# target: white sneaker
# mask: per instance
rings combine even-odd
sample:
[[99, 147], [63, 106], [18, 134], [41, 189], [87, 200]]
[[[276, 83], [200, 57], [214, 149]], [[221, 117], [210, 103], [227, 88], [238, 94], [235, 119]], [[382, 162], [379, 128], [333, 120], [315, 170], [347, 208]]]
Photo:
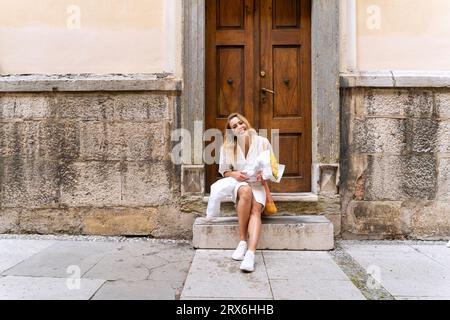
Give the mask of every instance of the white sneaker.
[[244, 260], [245, 253], [247, 252], [247, 242], [241, 240], [237, 247], [232, 256], [232, 259], [237, 261], [241, 261]]
[[447, 245], [448, 248], [450, 248], [450, 240]]
[[249, 272], [253, 272], [254, 270], [254, 265], [255, 253], [249, 250], [249, 251], [246, 252], [243, 262], [241, 264], [240, 268], [242, 271]]

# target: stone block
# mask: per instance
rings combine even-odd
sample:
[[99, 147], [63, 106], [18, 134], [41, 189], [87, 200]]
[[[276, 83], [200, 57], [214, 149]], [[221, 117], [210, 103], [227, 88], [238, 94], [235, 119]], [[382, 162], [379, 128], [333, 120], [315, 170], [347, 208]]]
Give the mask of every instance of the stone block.
[[320, 165], [319, 169], [320, 171], [319, 183], [320, 187], [320, 193], [323, 195], [333, 195], [338, 193], [338, 186], [337, 188], [338, 180], [338, 176], [339, 166], [337, 165]]
[[182, 190], [183, 194], [186, 193], [202, 193], [204, 190], [204, 175], [205, 171], [203, 166], [199, 166], [195, 167], [184, 166], [182, 169]]
[[406, 104], [406, 115], [409, 117], [430, 117], [434, 115], [434, 95], [433, 91], [429, 90], [425, 90], [413, 88], [408, 89], [408, 98]]
[[411, 88], [412, 89], [368, 89], [365, 93], [363, 99], [365, 115], [382, 116], [419, 117], [430, 117], [435, 114], [434, 101], [434, 91]]
[[401, 119], [371, 118], [355, 119], [353, 135], [354, 151], [358, 153], [392, 153], [399, 154], [406, 149], [406, 120]]
[[31, 158], [36, 158], [40, 157], [50, 159], [77, 159], [79, 152], [79, 124], [74, 122], [67, 122], [51, 119], [47, 119], [42, 121], [31, 121], [4, 123], [0, 123], [0, 157]]
[[164, 122], [151, 123], [145, 122], [113, 122], [109, 123], [101, 122], [85, 122], [81, 124], [80, 152], [82, 160], [126, 160], [131, 161], [146, 160], [161, 161], [168, 157], [169, 151], [168, 125]]
[[181, 212], [177, 205], [166, 205], [158, 207], [158, 217], [157, 228], [152, 232], [152, 236], [159, 238], [184, 239], [192, 239], [192, 227], [196, 218], [199, 216], [193, 212], [189, 213]]
[[19, 229], [19, 225], [20, 215], [21, 209], [1, 209], [0, 207], [0, 234], [13, 233], [18, 233]]
[[409, 138], [412, 142], [412, 151], [420, 153], [432, 153], [436, 152], [436, 148], [439, 141], [438, 137], [438, 133], [440, 124], [436, 119], [412, 119], [412, 132], [407, 132], [410, 136]]
[[404, 193], [402, 189], [402, 182], [403, 177], [401, 168], [402, 164], [402, 158], [398, 156], [388, 156], [382, 157], [368, 156], [368, 166], [366, 175], [364, 197], [362, 200], [395, 200], [404, 197]]
[[443, 157], [439, 159], [439, 163], [438, 172], [439, 172], [438, 179], [438, 192], [437, 199], [445, 201], [445, 200], [449, 201], [450, 199], [450, 158], [443, 158]]
[[32, 210], [28, 209], [23, 209], [20, 218], [20, 233], [46, 234], [80, 234], [81, 228], [81, 218], [79, 214], [79, 210], [74, 208], [68, 209], [60, 209], [56, 208], [54, 209], [36, 209]]
[[122, 168], [123, 174], [121, 196], [121, 205], [126, 206], [146, 206], [161, 205], [172, 201], [172, 176], [171, 167], [169, 163], [137, 162], [125, 162]]
[[401, 202], [383, 201], [351, 201], [347, 207], [346, 214], [343, 220], [343, 231], [354, 235], [363, 236], [370, 239], [376, 239], [395, 238], [404, 235], [404, 231], [408, 229], [409, 225], [408, 221], [402, 222], [401, 211]]
[[450, 91], [439, 91], [441, 92], [436, 92], [435, 97], [437, 111], [440, 118], [450, 118]]
[[85, 121], [114, 120], [114, 103], [112, 94], [94, 92], [96, 93], [58, 93], [56, 97], [54, 113], [59, 117], [65, 119], [73, 119]]
[[369, 115], [380, 116], [380, 115], [387, 116], [404, 116], [406, 112], [405, 107], [407, 103], [408, 99], [408, 94], [407, 90], [376, 89], [370, 89], [365, 92], [363, 100], [365, 114]]
[[157, 208], [97, 208], [95, 209], [88, 209], [82, 212], [82, 233], [89, 235], [118, 236], [149, 236], [157, 226]]
[[437, 148], [438, 152], [445, 153], [450, 153], [450, 120], [440, 121], [439, 126], [437, 138]]
[[437, 191], [437, 165], [435, 155], [407, 155], [405, 156], [369, 156], [367, 175], [367, 180], [365, 186], [365, 200], [396, 200], [413, 198], [420, 199], [434, 199]]
[[58, 116], [62, 118], [78, 119], [84, 121], [99, 121], [103, 120], [114, 121], [141, 121], [146, 120], [159, 121], [168, 119], [168, 97], [161, 95], [154, 95], [146, 93], [123, 93], [119, 94], [113, 93], [66, 93], [64, 94], [58, 94], [56, 103]]
[[24, 122], [20, 122], [0, 123], [0, 157], [30, 158], [37, 157], [39, 153], [39, 142], [40, 122], [32, 121], [28, 121]]
[[4, 120], [34, 120], [47, 118], [52, 116], [52, 108], [53, 98], [47, 95], [37, 94], [18, 93], [16, 94], [0, 94], [0, 118]]
[[48, 119], [41, 122], [39, 135], [39, 156], [52, 159], [65, 159], [74, 160], [79, 157], [80, 141], [80, 123], [72, 121], [60, 121], [52, 119]]
[[67, 175], [61, 187], [61, 204], [69, 206], [93, 206], [97, 207], [106, 206], [120, 206], [121, 202], [121, 167], [120, 163], [114, 162], [99, 162], [94, 161], [90, 162], [77, 162], [69, 165]]
[[329, 220], [330, 220], [333, 225], [334, 235], [336, 237], [340, 235], [341, 233], [342, 217], [341, 213], [331, 213], [327, 214], [324, 214], [325, 217]]
[[[298, 216], [296, 217], [268, 217], [263, 219], [262, 231], [258, 249], [283, 250], [300, 250], [321, 251], [332, 250], [334, 246], [333, 224], [326, 218], [322, 216]], [[193, 244], [195, 248], [208, 249], [234, 249], [239, 241], [239, 234], [237, 218], [217, 218], [210, 220], [203, 218], [197, 218], [193, 228]]]
[[0, 159], [0, 180], [1, 184], [0, 195], [2, 202], [2, 207], [25, 207], [32, 208], [54, 206], [59, 202], [59, 188], [61, 177], [60, 173], [63, 167], [62, 163], [56, 161], [52, 161], [41, 159], [24, 159], [11, 157], [6, 159]]
[[412, 202], [407, 202], [402, 205], [402, 214], [411, 216], [411, 236], [416, 239], [439, 240], [449, 239], [447, 238], [450, 233], [450, 201], [431, 201], [423, 202], [416, 201]]
[[117, 120], [125, 120], [129, 121], [146, 120], [158, 121], [167, 120], [169, 117], [169, 99], [167, 96], [159, 95], [154, 95], [146, 93], [132, 93], [128, 94], [123, 94], [114, 96], [114, 118]]

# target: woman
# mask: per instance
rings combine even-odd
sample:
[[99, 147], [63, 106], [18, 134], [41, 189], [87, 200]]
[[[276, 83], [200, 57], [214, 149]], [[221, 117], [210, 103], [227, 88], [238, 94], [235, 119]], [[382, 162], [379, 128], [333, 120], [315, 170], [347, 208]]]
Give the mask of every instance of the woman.
[[261, 232], [261, 216], [265, 206], [266, 198], [265, 190], [261, 182], [262, 181], [261, 174], [257, 174], [257, 182], [249, 182], [250, 178], [243, 171], [247, 165], [252, 164], [260, 154], [264, 151], [272, 148], [268, 139], [258, 136], [256, 132], [245, 117], [237, 113], [233, 113], [228, 118], [226, 129], [225, 142], [221, 149], [219, 169], [220, 174], [224, 177], [232, 177], [239, 182], [235, 188], [233, 194], [233, 201], [237, 209], [239, 224], [240, 242], [237, 247], [232, 256], [233, 260], [242, 261], [240, 269], [246, 272], [254, 272], [254, 264], [255, 254]]

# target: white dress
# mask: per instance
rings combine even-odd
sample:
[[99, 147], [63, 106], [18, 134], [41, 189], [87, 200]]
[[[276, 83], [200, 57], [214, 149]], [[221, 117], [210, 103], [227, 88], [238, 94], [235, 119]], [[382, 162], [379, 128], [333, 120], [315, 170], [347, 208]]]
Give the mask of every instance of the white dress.
[[[237, 148], [237, 156], [236, 163], [233, 163], [233, 155], [226, 152], [224, 152], [223, 145], [220, 153], [219, 172], [223, 177], [226, 171], [241, 171], [245, 170], [246, 166], [253, 164], [261, 153], [266, 150], [273, 150], [268, 139], [257, 135], [253, 135], [251, 144], [248, 151], [246, 159], [243, 152], [239, 146]], [[261, 182], [239, 182], [236, 186], [232, 195], [232, 199], [236, 207], [237, 193], [241, 186], [250, 186], [254, 197], [255, 201], [262, 205], [264, 210], [266, 199], [266, 192]]]

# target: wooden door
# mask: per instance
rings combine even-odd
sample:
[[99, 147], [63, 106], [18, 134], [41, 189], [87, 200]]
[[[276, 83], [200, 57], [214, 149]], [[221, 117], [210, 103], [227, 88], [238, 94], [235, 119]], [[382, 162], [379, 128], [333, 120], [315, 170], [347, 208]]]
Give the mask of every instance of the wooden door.
[[[245, 115], [256, 129], [267, 129], [269, 139], [273, 129], [279, 130], [279, 162], [286, 165], [286, 171], [281, 184], [271, 184], [272, 192], [284, 193], [307, 192], [311, 191], [311, 23], [311, 0], [206, 0], [206, 128], [217, 128], [224, 130], [227, 117], [231, 112], [239, 112]], [[219, 177], [217, 165], [207, 166], [206, 177], [207, 193], [211, 184]]]

